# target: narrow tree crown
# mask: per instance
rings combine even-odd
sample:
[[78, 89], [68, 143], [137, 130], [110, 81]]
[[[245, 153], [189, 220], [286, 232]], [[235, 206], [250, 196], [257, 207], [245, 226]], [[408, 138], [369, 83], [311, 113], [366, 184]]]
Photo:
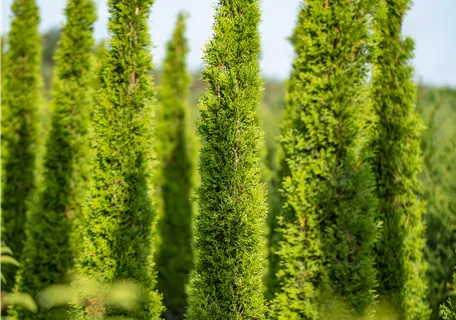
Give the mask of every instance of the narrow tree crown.
[[272, 303], [270, 318], [276, 319], [316, 319], [334, 316], [343, 310], [351, 320], [364, 316], [374, 300], [375, 278], [373, 247], [378, 231], [376, 220], [376, 198], [374, 192], [374, 180], [363, 149], [367, 136], [365, 131], [370, 109], [366, 101], [366, 83], [369, 58], [368, 51], [371, 45], [368, 15], [375, 1], [368, 0], [338, 3], [321, 0], [308, 0], [302, 6], [292, 40], [296, 53], [290, 80], [287, 84], [286, 107], [281, 139], [284, 154], [282, 192], [284, 205], [278, 219], [278, 231], [280, 238], [276, 252], [279, 260], [276, 275], [279, 289]]
[[262, 83], [258, 61], [260, 50], [260, 38], [258, 27], [260, 20], [259, 1], [243, 0], [223, 0], [218, 3], [213, 28], [214, 34], [205, 49], [204, 59], [207, 64], [202, 77], [209, 87], [199, 103], [200, 115], [198, 123], [198, 130], [201, 141], [201, 151], [199, 169], [201, 180], [199, 191], [199, 210], [196, 219], [196, 236], [197, 262], [192, 284], [192, 296], [188, 313], [188, 319], [264, 319], [265, 306], [263, 299], [262, 277], [264, 265], [263, 227], [266, 210], [264, 190], [260, 184], [259, 159], [262, 137], [259, 129], [256, 111], [258, 107]]
[[[143, 285], [148, 293], [144, 298], [139, 309], [134, 311], [123, 311], [111, 306], [105, 306], [103, 313], [107, 315], [133, 317], [137, 319], [158, 319], [161, 311], [161, 300], [155, 289], [155, 276], [152, 257], [152, 245], [154, 226], [154, 211], [152, 205], [152, 177], [155, 154], [153, 143], [153, 131], [152, 110], [154, 91], [153, 84], [150, 74], [153, 68], [150, 52], [151, 43], [148, 31], [148, 20], [153, 0], [109, 0], [108, 5], [110, 16], [108, 27], [111, 37], [101, 71], [101, 89], [94, 115], [92, 145], [94, 152], [92, 182], [89, 201], [84, 213], [83, 243], [84, 249], [78, 268], [80, 274], [93, 277], [107, 286], [115, 281], [129, 278]], [[79, 314], [82, 319], [93, 311], [89, 305]]]
[[[38, 8], [34, 0], [15, 0], [12, 4], [13, 17], [11, 23], [11, 27], [8, 37], [8, 49], [2, 69], [2, 131], [1, 135], [2, 145], [2, 239], [11, 249], [14, 255], [19, 258], [22, 252], [25, 235], [24, 231], [29, 201], [35, 186], [35, 155], [37, 148], [37, 113], [41, 102], [40, 97], [41, 39], [38, 31], [39, 17]], [[14, 283], [14, 274], [17, 268], [5, 265], [3, 272], [7, 280], [3, 289], [10, 290]]]
[[187, 40], [185, 36], [186, 28], [186, 17], [185, 13], [179, 13], [175, 30], [167, 45], [167, 52], [163, 67], [161, 82], [158, 92], [158, 104], [157, 133], [158, 157], [160, 161], [160, 194], [162, 198], [163, 212], [158, 224], [158, 229], [160, 233], [160, 242], [157, 252], [157, 269], [158, 275], [157, 288], [163, 295], [164, 304], [167, 310], [164, 315], [166, 319], [183, 319], [187, 306], [187, 295], [186, 288], [194, 262], [192, 248], [193, 237], [192, 228], [194, 206], [191, 199], [195, 181], [195, 149], [193, 137], [189, 131], [189, 107], [188, 103], [191, 81], [187, 68], [186, 60], [189, 49]]
[[407, 0], [387, 0], [382, 10], [378, 10], [375, 21], [375, 32], [379, 53], [374, 65], [372, 91], [375, 112], [378, 118], [373, 145], [376, 155], [374, 162], [379, 200], [380, 217], [383, 222], [383, 232], [377, 248], [377, 267], [379, 274], [379, 295], [386, 300], [401, 314], [401, 319], [428, 319], [429, 309], [425, 300], [427, 292], [426, 273], [427, 265], [423, 258], [424, 244], [424, 234], [423, 215], [425, 211], [425, 203], [417, 197], [422, 193], [418, 175], [423, 167], [420, 140], [422, 122], [414, 107], [416, 89], [413, 80], [413, 68], [411, 63], [414, 47], [412, 39], [401, 36], [402, 22], [411, 2]]

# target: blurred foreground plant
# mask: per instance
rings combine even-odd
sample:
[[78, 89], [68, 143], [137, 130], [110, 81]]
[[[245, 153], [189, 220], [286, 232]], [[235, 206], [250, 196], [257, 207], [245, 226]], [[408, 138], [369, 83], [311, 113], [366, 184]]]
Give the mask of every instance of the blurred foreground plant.
[[[22, 293], [18, 292], [12, 293], [5, 291], [1, 291], [1, 311], [3, 312], [7, 306], [16, 305], [27, 309], [32, 312], [37, 312], [37, 307], [33, 299], [27, 294]], [[20, 267], [20, 265], [17, 260], [12, 257], [13, 251], [8, 247], [2, 243], [0, 248], [1, 256], [1, 264], [7, 264], [15, 266]], [[7, 281], [4, 275], [0, 271], [1, 279], [2, 284], [7, 282]]]
[[84, 308], [90, 315], [92, 319], [131, 319], [123, 317], [105, 317], [105, 311], [107, 306], [118, 308], [129, 311], [137, 309], [142, 297], [147, 296], [144, 291], [142, 286], [132, 281], [124, 280], [116, 282], [109, 286], [104, 285], [92, 278], [84, 277], [76, 277], [71, 285], [53, 285], [42, 291], [37, 298], [39, 303], [42, 308], [49, 309], [69, 305], [74, 305], [78, 308]]
[[[321, 298], [322, 303], [319, 307], [319, 320], [351, 320], [355, 319], [364, 320], [400, 320], [399, 311], [394, 303], [385, 299], [381, 299], [377, 302], [369, 307], [363, 315], [361, 316], [353, 309], [350, 302], [346, 296], [334, 295], [330, 292], [323, 292], [323, 296]], [[453, 320], [451, 317], [449, 320]]]

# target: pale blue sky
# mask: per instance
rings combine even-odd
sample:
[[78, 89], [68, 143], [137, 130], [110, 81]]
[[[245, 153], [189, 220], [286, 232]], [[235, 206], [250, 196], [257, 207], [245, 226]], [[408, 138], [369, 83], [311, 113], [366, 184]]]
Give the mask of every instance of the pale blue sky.
[[[414, 38], [416, 42], [415, 58], [413, 62], [416, 68], [416, 77], [427, 83], [437, 85], [450, 85], [456, 88], [456, 61], [455, 57], [456, 47], [456, 0], [415, 0], [412, 9], [405, 20], [403, 28], [404, 33]], [[172, 31], [176, 16], [181, 9], [191, 13], [188, 22], [188, 37], [190, 41], [191, 51], [189, 55], [189, 68], [196, 69], [202, 67], [201, 50], [211, 34], [211, 28], [213, 16], [213, 5], [217, 0], [156, 0], [150, 20], [151, 31], [155, 47], [153, 51], [154, 61], [157, 65], [161, 63], [164, 57], [166, 42]], [[283, 79], [287, 77], [289, 73], [293, 56], [292, 48], [286, 39], [292, 32], [297, 16], [297, 10], [302, 0], [263, 0], [263, 21], [260, 28], [262, 39], [263, 50], [261, 64], [265, 76]], [[44, 31], [52, 26], [60, 24], [64, 21], [63, 11], [66, 1], [62, 0], [37, 0], [41, 13], [41, 21], [40, 30]], [[95, 35], [98, 40], [107, 37], [106, 23], [108, 18], [106, 6], [106, 0], [95, 0], [98, 10], [99, 17], [95, 29]], [[2, 0], [2, 31], [7, 32], [9, 28], [11, 0]]]

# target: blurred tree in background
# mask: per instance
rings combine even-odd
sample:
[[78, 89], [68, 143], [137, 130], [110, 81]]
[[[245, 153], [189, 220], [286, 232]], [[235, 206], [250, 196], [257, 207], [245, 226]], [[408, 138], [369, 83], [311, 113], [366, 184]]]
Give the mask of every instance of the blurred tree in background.
[[159, 138], [157, 142], [158, 157], [161, 165], [160, 169], [160, 192], [163, 203], [163, 212], [158, 223], [158, 228], [160, 236], [160, 245], [157, 249], [156, 261], [157, 265], [157, 288], [163, 295], [163, 301], [166, 308], [164, 315], [166, 319], [173, 320], [183, 319], [187, 305], [187, 288], [189, 276], [194, 264], [192, 248], [193, 238], [192, 224], [194, 212], [194, 206], [191, 200], [195, 179], [196, 152], [189, 125], [189, 107], [188, 103], [191, 79], [186, 66], [186, 59], [189, 48], [185, 36], [185, 23], [186, 17], [184, 13], [180, 13], [177, 21], [175, 30], [167, 46], [167, 53], [162, 72], [161, 81], [158, 91], [158, 105], [157, 134]]
[[[41, 64], [41, 49], [40, 36], [38, 32], [39, 16], [38, 8], [34, 0], [15, 0], [12, 4], [13, 17], [11, 23], [11, 27], [8, 37], [8, 49], [2, 71], [2, 103], [1, 132], [2, 148], [1, 156], [2, 160], [1, 207], [1, 236], [3, 241], [8, 244], [15, 256], [20, 259], [25, 238], [25, 225], [29, 204], [32, 199], [36, 180], [35, 170], [36, 166], [36, 152], [38, 148], [39, 122], [38, 113], [42, 101], [40, 96], [41, 84], [40, 68]], [[7, 281], [3, 288], [10, 291], [13, 286], [16, 268], [6, 264], [2, 271]]]
[[278, 260], [275, 252], [278, 239], [277, 229], [277, 214], [281, 211], [282, 202], [279, 191], [281, 179], [280, 168], [280, 162], [282, 159], [282, 150], [279, 142], [280, 124], [282, 120], [285, 103], [284, 102], [285, 89], [282, 82], [274, 81], [266, 81], [263, 102], [260, 108], [260, 114], [261, 124], [265, 134], [265, 144], [263, 148], [264, 156], [263, 156], [262, 179], [267, 185], [268, 195], [268, 214], [266, 227], [268, 238], [268, 263], [267, 276], [265, 280], [266, 290], [265, 294], [267, 299], [272, 299], [278, 287], [275, 275], [278, 267]]
[[54, 62], [55, 53], [62, 31], [61, 27], [54, 26], [43, 33], [41, 37], [42, 41], [42, 63], [41, 72], [44, 82], [44, 86], [46, 97], [50, 99], [51, 97], [51, 91], [53, 75], [53, 71], [55, 66], [55, 60]]
[[[35, 297], [42, 290], [51, 285], [68, 281], [67, 274], [72, 267], [79, 243], [81, 239], [74, 233], [88, 185], [89, 171], [89, 149], [88, 130], [93, 100], [92, 79], [93, 75], [92, 54], [94, 43], [92, 36], [93, 25], [96, 19], [95, 8], [92, 0], [69, 0], [65, 12], [67, 20], [55, 54], [56, 67], [52, 93], [52, 115], [51, 128], [48, 139], [44, 164], [43, 190], [39, 196], [38, 207], [31, 210], [27, 223], [26, 233], [27, 237], [22, 255], [22, 266], [17, 279], [16, 289], [21, 292], [25, 292]], [[59, 319], [62, 315], [42, 311], [37, 315], [26, 310], [15, 309], [12, 318], [23, 319]]]
[[[97, 97], [101, 88], [101, 70], [103, 63], [104, 58], [105, 58], [107, 53], [106, 42], [105, 40], [100, 40], [96, 45], [94, 50], [93, 59], [93, 65], [94, 75], [92, 85], [92, 89], [95, 93], [95, 98]], [[95, 99], [95, 103], [97, 103], [97, 100]]]

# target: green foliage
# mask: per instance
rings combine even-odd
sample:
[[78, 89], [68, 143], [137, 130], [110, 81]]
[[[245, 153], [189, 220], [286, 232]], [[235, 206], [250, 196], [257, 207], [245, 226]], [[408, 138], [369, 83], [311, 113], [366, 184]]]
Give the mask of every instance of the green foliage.
[[[104, 315], [131, 317], [138, 319], [158, 319], [162, 309], [160, 296], [155, 290], [155, 275], [152, 254], [152, 243], [155, 220], [152, 199], [151, 177], [155, 158], [152, 111], [154, 91], [153, 82], [150, 76], [153, 67], [150, 52], [151, 43], [148, 31], [148, 20], [153, 0], [109, 0], [108, 5], [110, 16], [108, 27], [111, 38], [101, 72], [101, 88], [94, 114], [92, 145], [94, 155], [89, 199], [87, 206], [83, 211], [84, 222], [83, 233], [83, 253], [78, 264], [78, 272], [83, 276], [94, 277], [103, 285], [108, 286], [117, 280], [130, 279], [145, 286], [148, 292], [148, 297], [137, 310], [131, 311], [122, 310], [113, 306], [106, 308]], [[79, 319], [84, 319], [90, 312], [90, 308], [81, 306], [77, 311]]]
[[204, 58], [207, 66], [203, 72], [203, 78], [209, 87], [200, 101], [200, 118], [198, 122], [198, 130], [201, 141], [201, 151], [199, 169], [201, 180], [201, 186], [198, 191], [199, 201], [199, 210], [196, 216], [196, 238], [195, 245], [197, 252], [196, 269], [192, 277], [190, 303], [187, 316], [191, 320], [244, 319], [265, 319], [265, 306], [262, 287], [262, 279], [265, 262], [263, 235], [266, 212], [265, 194], [260, 182], [260, 151], [262, 137], [259, 130], [257, 112], [262, 85], [258, 60], [260, 49], [260, 38], [258, 27], [260, 20], [259, 0], [221, 0], [216, 8], [215, 21], [213, 28], [214, 34], [206, 47]]
[[[91, 85], [92, 70], [91, 53], [93, 45], [92, 33], [93, 25], [96, 19], [95, 8], [92, 0], [69, 0], [66, 9], [67, 21], [63, 29], [56, 53], [55, 59], [56, 63], [55, 78], [53, 85], [52, 100], [53, 111], [50, 132], [47, 143], [47, 151], [44, 161], [44, 185], [40, 197], [38, 207], [32, 210], [27, 223], [25, 243], [22, 258], [22, 268], [17, 279], [17, 290], [34, 296], [49, 285], [64, 282], [66, 274], [73, 264], [75, 245], [72, 241], [72, 226], [79, 217], [85, 191], [88, 186], [88, 132], [90, 109], [93, 104]], [[13, 316], [22, 319], [51, 319], [51, 315], [43, 311], [37, 315], [31, 314], [25, 310], [16, 310]]]
[[[374, 192], [374, 179], [362, 147], [366, 144], [370, 107], [366, 100], [367, 54], [370, 43], [368, 15], [375, 2], [369, 0], [337, 3], [320, 0], [308, 1], [302, 6], [292, 40], [297, 56], [294, 61], [292, 74], [287, 86], [286, 107], [281, 140], [285, 158], [281, 174], [283, 178], [282, 191], [284, 206], [278, 218], [279, 243], [276, 249], [279, 269], [276, 273], [279, 289], [272, 302], [270, 315], [272, 319], [322, 319], [329, 310], [338, 310], [340, 305], [344, 305], [345, 315], [339, 318], [355, 319], [366, 315], [374, 302], [376, 281], [373, 250], [378, 231], [376, 212], [377, 201]], [[328, 304], [328, 297], [341, 297], [341, 301], [333, 305]]]
[[423, 216], [425, 212], [425, 203], [418, 197], [421, 191], [418, 175], [423, 167], [420, 145], [420, 135], [423, 125], [414, 108], [415, 94], [415, 85], [413, 81], [413, 68], [410, 61], [413, 53], [414, 45], [412, 39], [401, 36], [401, 26], [403, 18], [410, 5], [410, 0], [388, 0], [385, 6], [377, 11], [375, 27], [375, 32], [379, 51], [374, 65], [372, 91], [375, 112], [378, 118], [373, 145], [376, 155], [373, 161], [377, 179], [377, 190], [380, 203], [379, 208], [380, 217], [383, 223], [382, 236], [376, 248], [377, 254], [377, 267], [379, 274], [379, 293], [382, 298], [394, 304], [402, 319], [429, 319], [429, 309], [426, 299], [427, 290], [426, 275], [426, 264], [423, 251], [425, 246]]
[[161, 177], [160, 186], [163, 205], [163, 214], [158, 222], [161, 244], [157, 251], [157, 288], [163, 295], [163, 301], [166, 308], [165, 319], [182, 319], [187, 305], [187, 296], [186, 289], [190, 272], [193, 268], [192, 233], [193, 205], [190, 200], [193, 191], [195, 163], [194, 158], [195, 153], [192, 147], [188, 129], [188, 99], [191, 79], [186, 69], [186, 56], [189, 50], [185, 33], [185, 15], [181, 13], [178, 17], [175, 31], [167, 46], [167, 55], [163, 66], [161, 84], [159, 90], [159, 102], [157, 128], [157, 135], [159, 139], [158, 155], [161, 166]]
[[[448, 300], [446, 304], [442, 304], [440, 308], [440, 315], [443, 320], [456, 320], [456, 295], [452, 295]], [[455, 290], [456, 286], [456, 271], [453, 275], [453, 291]]]
[[[2, 109], [1, 132], [2, 148], [1, 157], [2, 161], [1, 228], [2, 238], [20, 258], [26, 233], [24, 231], [29, 201], [33, 193], [35, 185], [35, 155], [37, 147], [37, 115], [40, 103], [40, 76], [41, 54], [40, 37], [38, 31], [39, 16], [37, 7], [34, 0], [15, 0], [12, 5], [13, 16], [10, 32], [8, 36], [8, 52], [2, 70]], [[7, 280], [4, 289], [10, 290], [14, 283], [15, 268], [6, 265], [2, 270]]]
[[427, 201], [426, 230], [426, 259], [429, 264], [428, 274], [429, 278], [429, 294], [428, 299], [432, 309], [432, 319], [439, 319], [439, 307], [447, 298], [450, 293], [449, 287], [452, 281], [453, 268], [451, 263], [455, 261], [456, 235], [456, 126], [456, 90], [427, 88], [420, 87], [418, 91], [417, 107], [427, 128], [423, 133], [421, 141], [424, 158], [424, 171], [421, 177], [424, 184], [424, 196]]
[[[28, 310], [35, 313], [37, 312], [37, 308], [36, 304], [30, 295], [24, 293], [16, 292], [12, 293], [4, 291], [2, 291], [1, 304], [1, 311], [4, 312], [8, 306], [19, 306]], [[16, 267], [20, 267], [19, 261], [12, 257], [13, 253], [11, 249], [2, 243], [1, 246], [1, 265], [11, 265]], [[1, 283], [7, 283], [6, 279], [1, 272]]]

